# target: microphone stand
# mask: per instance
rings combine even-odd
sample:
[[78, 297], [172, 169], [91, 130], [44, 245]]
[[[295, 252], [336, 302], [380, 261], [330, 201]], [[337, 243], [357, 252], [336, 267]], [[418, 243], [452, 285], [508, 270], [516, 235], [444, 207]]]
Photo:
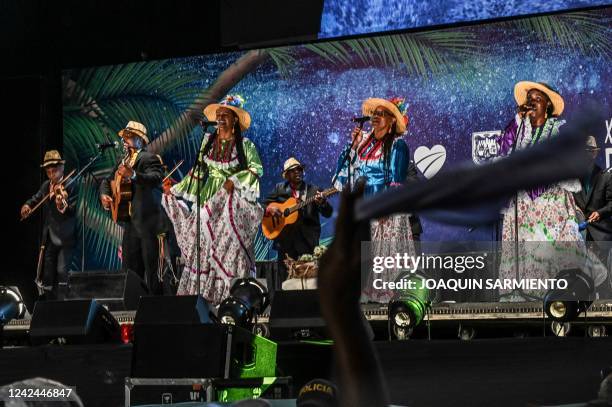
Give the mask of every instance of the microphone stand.
[[[340, 173], [345, 165], [347, 165], [347, 183], [346, 183], [348, 191], [350, 192], [352, 187], [351, 170], [351, 166], [349, 161], [351, 153], [355, 144], [355, 139], [353, 139], [351, 143], [349, 148], [344, 152], [344, 156], [342, 162], [332, 180], [332, 185], [335, 183]], [[366, 121], [360, 121], [358, 127], [360, 132], [361, 132]]]
[[[519, 191], [516, 191], [514, 195], [514, 233], [515, 237], [514, 244], [514, 253], [515, 277], [518, 281], [520, 272], [519, 271], [519, 247], [518, 238], [519, 240], [518, 231], [518, 197]], [[514, 153], [516, 148], [519, 143], [519, 139], [522, 131], [524, 134], [524, 122], [525, 118], [523, 116], [517, 129], [516, 137], [513, 144], [511, 152]], [[523, 295], [522, 289], [518, 288], [513, 290], [510, 294], [511, 297], [518, 289], [519, 295]], [[522, 133], [521, 142], [524, 137]]]
[[[515, 259], [514, 263], [515, 267], [515, 277], [517, 280], [520, 278], [519, 255], [519, 246], [518, 223], [518, 197], [519, 191], [516, 190], [514, 200], [514, 233], [515, 237], [514, 246], [514, 253]], [[519, 125], [517, 129], [516, 137], [514, 143], [512, 147], [511, 153], [515, 153], [514, 152], [516, 148], [519, 143], [519, 136], [521, 143], [524, 138], [524, 130], [525, 132], [524, 123], [527, 118], [525, 111], [525, 117], [522, 117]], [[511, 296], [516, 292], [525, 299], [530, 299], [527, 297], [531, 297], [533, 299], [537, 299], [537, 298], [524, 292], [522, 288], [519, 287], [514, 289], [510, 294]]]
[[[195, 242], [196, 246], [196, 271], [197, 297], [201, 296], [201, 255], [201, 193], [202, 183], [205, 182], [208, 177], [208, 167], [204, 160], [202, 145], [196, 155], [195, 162], [192, 168], [194, 168], [197, 175], [196, 180], [196, 238]], [[205, 135], [206, 133], [206, 128], [210, 122], [200, 121], [200, 124], [203, 128]], [[193, 172], [187, 189], [191, 191], [191, 186], [193, 181]]]
[[[99, 147], [97, 153], [89, 159], [89, 162], [80, 170], [66, 183], [66, 187], [70, 186], [70, 185], [85, 173], [102, 155], [104, 151], [105, 147]], [[81, 268], [81, 272], [85, 271], [85, 225], [87, 217], [87, 205], [83, 203], [82, 211], [81, 240], [82, 247]], [[80, 183], [83, 185], [83, 182]]]

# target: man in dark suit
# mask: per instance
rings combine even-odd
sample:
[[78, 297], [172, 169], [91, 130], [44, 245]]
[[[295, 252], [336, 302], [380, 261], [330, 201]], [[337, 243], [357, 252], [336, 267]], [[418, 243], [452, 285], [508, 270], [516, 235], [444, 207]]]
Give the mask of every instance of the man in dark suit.
[[579, 216], [588, 222], [586, 228], [586, 240], [598, 242], [594, 248], [605, 265], [608, 257], [608, 249], [611, 245], [604, 243], [612, 240], [612, 175], [606, 170], [602, 170], [595, 162], [599, 149], [593, 136], [589, 136], [587, 140], [587, 145], [586, 150], [592, 160], [592, 169], [586, 176], [581, 179], [582, 190], [574, 194]]
[[39, 260], [39, 269], [43, 272], [36, 280], [40, 293], [46, 299], [64, 299], [66, 295], [68, 278], [67, 270], [70, 264], [76, 242], [76, 210], [77, 196], [76, 183], [72, 183], [61, 190], [58, 190], [59, 184], [64, 176], [64, 162], [57, 150], [46, 151], [42, 166], [45, 170], [48, 180], [43, 182], [39, 191], [24, 204], [21, 209], [21, 218], [26, 218], [32, 213], [32, 209], [52, 191], [52, 196], [41, 207], [44, 219], [41, 251], [45, 254]]
[[160, 279], [158, 275], [159, 245], [159, 235], [164, 232], [164, 225], [161, 206], [161, 183], [163, 179], [163, 168], [161, 158], [146, 151], [145, 147], [149, 143], [145, 126], [138, 122], [130, 121], [126, 127], [119, 132], [119, 136], [123, 139], [124, 148], [128, 153], [126, 163], [121, 162], [115, 166], [107, 178], [103, 180], [100, 186], [100, 201], [107, 211], [113, 203], [110, 183], [117, 173], [123, 178], [131, 181], [132, 193], [130, 208], [130, 220], [122, 225], [124, 230], [122, 244], [122, 261], [124, 269], [133, 271], [143, 278], [151, 294], [161, 294]]
[[296, 260], [303, 254], [312, 254], [314, 249], [319, 243], [321, 228], [319, 215], [329, 218], [334, 210], [321, 194], [318, 187], [307, 183], [303, 180], [304, 174], [304, 166], [292, 156], [285, 162], [282, 175], [286, 181], [276, 185], [275, 189], [265, 198], [266, 211], [265, 216], [281, 217], [282, 213], [279, 209], [269, 206], [273, 202], [282, 203], [292, 197], [300, 201], [316, 196], [314, 201], [300, 210], [298, 219], [295, 223], [286, 226], [273, 244], [278, 253], [279, 281], [284, 281], [288, 275], [283, 261], [287, 255]]

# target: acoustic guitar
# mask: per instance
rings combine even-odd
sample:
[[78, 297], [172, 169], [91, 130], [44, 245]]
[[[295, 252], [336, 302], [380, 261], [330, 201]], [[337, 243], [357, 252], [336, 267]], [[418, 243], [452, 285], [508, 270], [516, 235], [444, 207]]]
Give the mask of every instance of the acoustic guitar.
[[[132, 184], [130, 179], [125, 179], [115, 172], [115, 178], [110, 182], [113, 202], [111, 206], [111, 211], [112, 219], [116, 222], [125, 222], [130, 220], [132, 193]], [[128, 151], [122, 161], [123, 165], [127, 165], [131, 153]]]
[[[287, 225], [295, 223], [299, 217], [299, 210], [313, 202], [316, 198], [316, 194], [302, 201], [299, 201], [292, 197], [281, 203], [271, 203], [269, 206], [278, 208], [282, 212], [282, 216], [276, 219], [272, 216], [264, 216], [262, 223], [262, 230], [265, 237], [271, 240], [276, 239]], [[330, 188], [321, 192], [321, 195], [326, 198], [338, 192], [337, 188]]]

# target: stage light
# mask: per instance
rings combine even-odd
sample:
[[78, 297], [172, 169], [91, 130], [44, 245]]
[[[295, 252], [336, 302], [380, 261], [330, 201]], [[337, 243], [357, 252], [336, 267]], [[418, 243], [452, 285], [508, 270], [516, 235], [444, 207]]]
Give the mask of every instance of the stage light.
[[25, 315], [26, 309], [22, 298], [18, 290], [12, 287], [0, 286], [0, 324], [5, 324], [14, 319], [21, 319]]
[[256, 280], [252, 278], [237, 279], [230, 290], [230, 296], [221, 303], [218, 312], [218, 317], [222, 323], [235, 325], [250, 329], [254, 321], [254, 317], [262, 313], [268, 305], [268, 294], [266, 288]]
[[587, 328], [587, 332], [588, 336], [594, 338], [599, 337], [603, 337], [607, 336], [606, 327], [605, 325], [592, 325]]
[[567, 287], [563, 289], [548, 290], [544, 298], [544, 309], [547, 316], [556, 321], [565, 322], [574, 320], [580, 313], [586, 311], [591, 304], [594, 293], [594, 283], [592, 279], [580, 269], [567, 269], [558, 273], [555, 279], [560, 280], [565, 280], [567, 283]]
[[125, 324], [121, 324], [121, 339], [124, 344], [133, 343], [134, 339], [134, 325], [131, 323], [127, 323]]
[[472, 327], [460, 325], [458, 331], [458, 338], [463, 341], [468, 341], [473, 339], [476, 335], [476, 330]]
[[571, 324], [568, 322], [563, 322], [555, 320], [556, 321], [552, 321], [551, 326], [551, 331], [558, 337], [567, 337], [571, 329]]
[[398, 278], [396, 282], [402, 281], [405, 287], [414, 287], [400, 290], [389, 304], [388, 309], [389, 323], [391, 328], [397, 339], [407, 339], [410, 335], [415, 327], [419, 325], [424, 318], [427, 309], [431, 304], [429, 291], [422, 283], [424, 277], [416, 273], [405, 273]]

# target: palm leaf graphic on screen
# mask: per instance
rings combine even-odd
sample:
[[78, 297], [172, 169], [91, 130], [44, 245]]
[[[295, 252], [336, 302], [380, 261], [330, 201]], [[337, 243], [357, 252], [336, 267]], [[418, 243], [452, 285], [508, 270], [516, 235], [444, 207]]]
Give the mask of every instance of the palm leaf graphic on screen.
[[508, 24], [512, 25], [535, 39], [548, 44], [553, 47], [557, 46], [591, 56], [599, 56], [607, 60], [611, 59], [612, 53], [610, 46], [612, 39], [612, 31], [609, 18], [603, 18], [601, 13], [589, 11], [555, 15], [541, 16], [516, 20]]
[[[196, 90], [187, 86], [195, 80], [194, 76], [181, 72], [177, 66], [163, 62], [144, 62], [66, 72], [63, 79], [64, 120], [64, 149], [67, 161], [81, 168], [97, 151], [95, 144], [111, 141], [118, 141], [117, 131], [122, 128], [131, 120], [141, 121], [147, 126], [149, 137], [153, 139], [180, 115], [184, 105], [196, 98]], [[110, 169], [121, 156], [122, 150], [108, 150], [91, 168], [91, 176], [85, 177], [82, 183], [78, 206], [81, 212], [86, 207], [85, 244], [87, 249], [86, 267], [117, 268], [120, 263], [117, 252], [121, 236], [121, 229], [111, 219], [108, 212], [104, 211], [99, 203], [97, 190], [99, 180], [108, 174]], [[182, 137], [177, 140], [179, 150], [189, 149], [188, 137]], [[79, 223], [84, 218], [79, 215]]]

